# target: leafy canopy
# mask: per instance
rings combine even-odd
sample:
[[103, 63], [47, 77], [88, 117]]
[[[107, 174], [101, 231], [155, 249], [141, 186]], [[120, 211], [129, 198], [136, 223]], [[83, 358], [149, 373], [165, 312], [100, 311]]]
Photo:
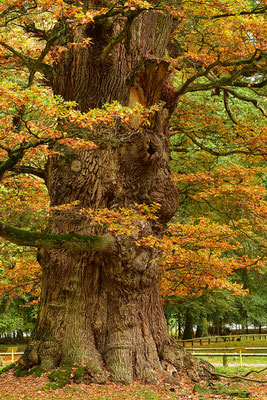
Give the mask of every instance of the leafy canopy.
[[[42, 181], [46, 159], [54, 155], [56, 142], [75, 148], [95, 149], [99, 143], [93, 128], [103, 121], [107, 124], [130, 124], [138, 113], [144, 124], [149, 124], [149, 115], [161, 106], [156, 104], [147, 110], [139, 104], [134, 108], [124, 107], [117, 102], [82, 113], [75, 102], [68, 102], [53, 93], [47, 85], [54, 67], [71, 48], [94, 46], [90, 38], [61, 45], [60, 39], [68, 30], [74, 32], [82, 25], [122, 18], [125, 22], [124, 30], [104, 48], [100, 57], [103, 63], [114, 47], [125, 38], [124, 32], [128, 32], [140, 13], [153, 11], [170, 14], [174, 20], [172, 36], [163, 61], [169, 64], [169, 78], [166, 84], [166, 101], [173, 112], [170, 132], [171, 162], [181, 199], [181, 204], [177, 214], [163, 238], [148, 237], [136, 243], [141, 246], [157, 246], [162, 253], [162, 293], [167, 302], [179, 297], [197, 296], [213, 288], [224, 287], [241, 294], [241, 286], [227, 279], [233, 271], [262, 265], [264, 254], [264, 217], [266, 213], [263, 182], [266, 151], [264, 96], [266, 81], [266, 46], [267, 28], [264, 22], [265, 2], [248, 0], [150, 1], [135, 0], [127, 1], [91, 1], [36, 0], [30, 1], [9, 0], [0, 2], [0, 61], [1, 97], [0, 124], [1, 232], [3, 237], [8, 224], [38, 232], [44, 228], [49, 211], [47, 193]], [[19, 251], [15, 246], [3, 241], [1, 245], [1, 293], [15, 294], [36, 291], [36, 281], [40, 273], [31, 250]], [[105, 210], [79, 210], [90, 215], [91, 223], [105, 225], [113, 234], [136, 235], [139, 219], [156, 218], [156, 204], [149, 209], [121, 210], [116, 213]], [[88, 130], [85, 138], [69, 128], [71, 123]]]

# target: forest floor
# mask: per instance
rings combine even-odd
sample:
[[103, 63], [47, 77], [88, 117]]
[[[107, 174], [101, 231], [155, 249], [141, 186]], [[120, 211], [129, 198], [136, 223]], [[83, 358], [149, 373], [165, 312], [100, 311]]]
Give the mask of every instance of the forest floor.
[[[180, 384], [176, 386], [172, 386], [160, 383], [156, 386], [143, 385], [137, 382], [131, 385], [127, 386], [110, 383], [103, 385], [89, 384], [91, 385], [79, 384], [70, 384], [60, 389], [52, 390], [48, 390], [43, 387], [49, 382], [47, 375], [43, 374], [40, 378], [36, 378], [29, 376], [19, 378], [15, 377], [12, 371], [0, 375], [0, 400], [101, 400], [216, 400], [234, 400], [247, 398], [250, 400], [263, 400], [267, 399], [267, 384], [245, 380], [234, 380], [222, 377], [218, 381], [193, 383], [188, 378], [180, 378]], [[263, 359], [261, 357], [253, 359], [253, 365], [245, 365], [247, 360], [243, 360], [243, 367], [239, 366], [238, 360], [235, 361], [236, 365], [232, 365], [230, 358], [228, 367], [218, 366], [215, 357], [212, 360], [216, 369], [217, 373], [230, 376], [237, 375], [245, 377], [257, 381], [267, 381], [267, 365], [262, 363]], [[266, 342], [261, 342], [242, 343], [241, 347], [259, 347], [266, 346]], [[240, 346], [240, 343], [224, 343], [222, 347]], [[25, 346], [19, 346], [17, 351], [23, 351]], [[6, 346], [1, 346], [3, 352]], [[254, 373], [249, 373], [252, 369]]]
[[[227, 378], [222, 378], [218, 381], [193, 383], [185, 378], [181, 378], [179, 385], [173, 386], [162, 384], [155, 386], [143, 385], [137, 382], [131, 385], [127, 386], [110, 383], [103, 385], [89, 384], [91, 385], [79, 384], [70, 384], [60, 389], [52, 390], [47, 390], [43, 388], [49, 381], [45, 374], [38, 378], [34, 378], [29, 376], [19, 378], [15, 377], [12, 370], [0, 375], [0, 400], [7, 400], [81, 400], [190, 400], [234, 400], [246, 398], [253, 400], [262, 400], [266, 399], [267, 385], [262, 384], [255, 382], [242, 380], [237, 382]], [[256, 372], [248, 375], [248, 379], [267, 380], [266, 370], [260, 373]], [[240, 375], [244, 375], [248, 368], [239, 369]], [[233, 374], [235, 369], [229, 367], [228, 373]], [[226, 371], [218, 369], [221, 374]]]

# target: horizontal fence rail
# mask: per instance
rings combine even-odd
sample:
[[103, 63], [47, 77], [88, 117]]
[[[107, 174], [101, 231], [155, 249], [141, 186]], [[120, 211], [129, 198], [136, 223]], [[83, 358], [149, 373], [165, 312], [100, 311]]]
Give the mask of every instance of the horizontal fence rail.
[[192, 352], [201, 350], [199, 351], [203, 352], [210, 351], [216, 351], [221, 350], [225, 352], [227, 351], [231, 351], [232, 350], [236, 352], [241, 350], [242, 352], [246, 350], [248, 351], [253, 350], [253, 351], [257, 350], [261, 351], [262, 350], [266, 350], [267, 352], [267, 346], [265, 347], [209, 347], [211, 348], [203, 347], [190, 347], [185, 350]]
[[252, 341], [258, 340], [262, 340], [267, 339], [267, 334], [263, 333], [265, 334], [240, 334], [236, 335], [220, 336], [211, 336], [198, 338], [194, 338], [185, 340], [181, 340], [177, 339], [178, 344], [182, 344], [184, 347], [188, 343], [189, 343], [193, 346], [197, 341], [201, 346], [204, 342], [208, 342], [208, 344], [215, 343], [231, 341], [238, 340], [236, 341], [250, 340], [254, 340]]
[[[192, 348], [188, 350], [192, 350], [192, 355], [200, 357], [216, 357], [220, 356], [223, 357], [223, 366], [228, 366], [228, 357], [239, 357], [239, 362], [241, 367], [243, 366], [242, 359], [244, 357], [267, 357], [267, 353], [258, 353], [252, 352], [254, 353], [246, 352], [242, 352], [242, 350], [246, 350], [249, 348], [243, 349], [234, 349], [233, 347], [234, 352], [226, 352], [230, 349], [222, 349], [227, 351], [223, 352], [204, 352], [205, 348], [203, 348], [199, 349], [204, 351], [199, 352], [195, 352], [196, 348]], [[266, 348], [260, 348], [262, 349], [267, 350], [267, 346]], [[212, 350], [217, 350], [216, 348]]]
[[[239, 357], [240, 366], [242, 366], [242, 357], [267, 357], [267, 353], [243, 352], [245, 350], [266, 350], [267, 347], [262, 347], [240, 348], [224, 348], [191, 348], [187, 349], [191, 352], [192, 350], [192, 355], [200, 357], [212, 357], [217, 356], [215, 357], [222, 356], [223, 358], [223, 365], [226, 366], [228, 365], [228, 357]], [[10, 356], [13, 364], [14, 360], [14, 356], [23, 354], [23, 352], [16, 352], [13, 351], [9, 352], [0, 352], [0, 366], [2, 363], [3, 357]], [[217, 350], [225, 350], [219, 352]], [[229, 352], [229, 350], [233, 350], [233, 352]], [[204, 350], [210, 350], [208, 352]]]
[[14, 363], [14, 356], [19, 355], [25, 354], [22, 352], [18, 352], [12, 351], [10, 352], [1, 352], [0, 355], [0, 365], [4, 364], [3, 363], [3, 358], [8, 356], [10, 357], [11, 355], [11, 362]]

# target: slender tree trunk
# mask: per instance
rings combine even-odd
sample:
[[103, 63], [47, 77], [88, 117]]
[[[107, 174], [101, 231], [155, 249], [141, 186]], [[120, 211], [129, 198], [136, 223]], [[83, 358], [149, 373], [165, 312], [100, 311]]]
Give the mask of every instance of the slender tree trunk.
[[192, 339], [194, 335], [193, 332], [193, 315], [191, 309], [190, 311], [190, 307], [188, 307], [186, 312], [185, 327], [183, 336], [183, 340]]
[[208, 326], [206, 317], [202, 316], [200, 316], [200, 321], [198, 325], [197, 326], [196, 337], [202, 337], [207, 336], [207, 326]]
[[[169, 338], [159, 292], [160, 274], [156, 249], [135, 246], [136, 237], [116, 236], [116, 245], [111, 253], [79, 253], [69, 250], [39, 250], [39, 261], [43, 269], [40, 311], [33, 341], [20, 361], [20, 367], [26, 369], [39, 364], [46, 370], [70, 364], [77, 365], [87, 365], [85, 376], [87, 382], [103, 382], [107, 379], [128, 383], [135, 379], [141, 379], [153, 382], [159, 373], [171, 377], [175, 372], [186, 371], [196, 379], [209, 375], [210, 365], [188, 355]], [[157, 222], [140, 221], [140, 236], [162, 234], [165, 225], [176, 212], [178, 199], [169, 168], [168, 125], [170, 112], [163, 104], [150, 120], [150, 125], [144, 125], [138, 116], [127, 126], [117, 125], [112, 127], [103, 123], [92, 131], [68, 125], [78, 136], [86, 139], [94, 137], [100, 148], [93, 150], [78, 150], [60, 146], [55, 149], [58, 153], [49, 160], [46, 171], [46, 180], [52, 207], [80, 201], [75, 211], [56, 209], [52, 212], [48, 228], [51, 233], [61, 234], [78, 231], [82, 234], [104, 234], [100, 229], [91, 227], [86, 217], [77, 211], [81, 208], [102, 208], [117, 209], [121, 207], [131, 208], [136, 203], [160, 203]], [[148, 107], [164, 99], [163, 87], [168, 75], [168, 63], [160, 61], [170, 39], [172, 21], [170, 17], [156, 12], [144, 12], [136, 19], [125, 39], [112, 47], [112, 51], [106, 55], [107, 46], [111, 39], [119, 35], [125, 22], [121, 17], [108, 22], [97, 22], [81, 27], [61, 40], [63, 45], [69, 42], [79, 42], [91, 36], [93, 45], [86, 48], [75, 46], [62, 53], [62, 59], [55, 67], [51, 84], [55, 93], [63, 96], [67, 100], [75, 100], [83, 112], [117, 99], [121, 104], [132, 107], [138, 102]]]
[[181, 315], [179, 312], [178, 317], [178, 337], [181, 338], [182, 334], [181, 318]]

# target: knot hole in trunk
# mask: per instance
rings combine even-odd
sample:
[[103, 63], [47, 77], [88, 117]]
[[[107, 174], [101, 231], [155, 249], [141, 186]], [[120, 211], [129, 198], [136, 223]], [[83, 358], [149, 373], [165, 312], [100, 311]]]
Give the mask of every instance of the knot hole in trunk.
[[155, 158], [156, 158], [157, 150], [156, 146], [150, 142], [149, 141], [146, 145], [144, 151], [145, 149], [144, 160], [145, 164], [154, 164]]
[[156, 151], [152, 145], [151, 144], [150, 142], [147, 150], [148, 155], [149, 153], [149, 157], [151, 157], [154, 153], [155, 155]]

